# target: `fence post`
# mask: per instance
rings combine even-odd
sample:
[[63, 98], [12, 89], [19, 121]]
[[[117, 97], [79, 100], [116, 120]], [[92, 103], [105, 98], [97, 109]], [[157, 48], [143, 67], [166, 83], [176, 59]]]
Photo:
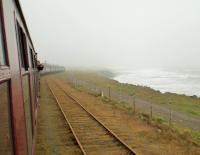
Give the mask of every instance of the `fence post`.
[[136, 110], [135, 99], [135, 98], [133, 95], [133, 100], [134, 112], [135, 114]]
[[122, 95], [121, 90], [122, 92], [121, 87], [121, 83], [120, 85], [120, 89], [119, 93], [120, 103], [122, 100]]
[[76, 89], [76, 80], [74, 78], [74, 86]]
[[110, 93], [110, 87], [108, 87], [108, 96], [110, 100], [111, 98], [111, 93], [110, 95], [111, 91]]
[[150, 107], [150, 117], [152, 121], [153, 113], [152, 104]]
[[101, 97], [104, 97], [104, 93], [102, 89], [101, 90]]
[[172, 124], [172, 111], [170, 107], [170, 113], [169, 122], [169, 126], [173, 125]]

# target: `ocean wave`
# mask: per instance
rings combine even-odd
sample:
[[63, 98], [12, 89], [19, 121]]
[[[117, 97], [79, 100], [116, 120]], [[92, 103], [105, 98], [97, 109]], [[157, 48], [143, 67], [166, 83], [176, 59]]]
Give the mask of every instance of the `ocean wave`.
[[141, 70], [126, 70], [118, 71], [114, 79], [120, 82], [134, 84], [138, 85], [147, 86], [160, 91], [164, 93], [166, 92], [170, 92], [182, 94], [191, 95], [196, 95], [200, 96], [200, 73], [198, 69], [195, 73], [193, 69], [190, 73], [189, 71], [169, 71], [158, 69], [145, 69]]

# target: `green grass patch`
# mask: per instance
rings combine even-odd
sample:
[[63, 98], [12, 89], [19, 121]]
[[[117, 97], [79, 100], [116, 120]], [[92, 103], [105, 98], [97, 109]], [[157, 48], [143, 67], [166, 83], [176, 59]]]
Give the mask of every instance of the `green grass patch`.
[[200, 132], [195, 131], [191, 131], [190, 133], [197, 143], [200, 145]]

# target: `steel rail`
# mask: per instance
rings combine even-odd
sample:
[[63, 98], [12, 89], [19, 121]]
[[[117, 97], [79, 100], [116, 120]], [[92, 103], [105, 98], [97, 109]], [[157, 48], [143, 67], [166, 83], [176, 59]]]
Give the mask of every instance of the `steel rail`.
[[52, 94], [55, 99], [57, 104], [58, 104], [58, 106], [61, 111], [63, 115], [65, 120], [66, 120], [67, 124], [67, 126], [68, 124], [73, 135], [74, 136], [77, 143], [83, 154], [83, 155], [87, 155], [87, 154], [84, 149], [77, 136], [72, 126], [66, 116], [62, 108], [58, 99], [53, 91], [49, 85], [49, 83], [47, 83], [48, 87], [50, 90]]
[[122, 145], [130, 151], [132, 155], [136, 155], [135, 151], [127, 144], [118, 136], [110, 129], [103, 123], [99, 120], [98, 120], [96, 116], [95, 116], [84, 107], [77, 99], [68, 92], [56, 82], [54, 81], [57, 86], [70, 98], [76, 102], [74, 103], [76, 103], [85, 111], [96, 121], [105, 129], [109, 132], [111, 136], [118, 140]]

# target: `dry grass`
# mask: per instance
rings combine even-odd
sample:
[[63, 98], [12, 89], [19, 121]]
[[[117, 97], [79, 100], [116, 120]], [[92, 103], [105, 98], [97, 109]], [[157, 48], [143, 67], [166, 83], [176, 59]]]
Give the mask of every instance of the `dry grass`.
[[[188, 116], [188, 119], [192, 119], [193, 117], [198, 119], [199, 117], [200, 111], [200, 98], [193, 96], [192, 97], [183, 95], [179, 95], [171, 93], [167, 93], [163, 94], [147, 87], [144, 87], [127, 84], [120, 84], [119, 82], [110, 79], [97, 72], [92, 71], [71, 71], [73, 72], [68, 72], [60, 74], [59, 73], [59, 78], [61, 78], [66, 81], [68, 76], [69, 78], [72, 74], [73, 75], [75, 79], [79, 79], [95, 85], [101, 87], [109, 87], [113, 90], [119, 90], [119, 89], [131, 95], [135, 94], [134, 95], [153, 104], [158, 104], [161, 106], [174, 110], [173, 115], [173, 128], [174, 128], [180, 133], [186, 132], [190, 134], [197, 143], [200, 144], [200, 133], [198, 130], [196, 131], [192, 130], [195, 129], [195, 130], [199, 128], [199, 124], [194, 121], [188, 121], [187, 118]], [[161, 115], [160, 118], [156, 118], [153, 120], [160, 124], [161, 123], [165, 124], [168, 123], [169, 125], [169, 120], [164, 116]], [[129, 106], [125, 107], [128, 111], [132, 111], [130, 110], [134, 108]], [[181, 123], [180, 121], [179, 114], [183, 115], [183, 120]], [[80, 86], [79, 90], [88, 91], [88, 90]], [[138, 106], [136, 110], [137, 111], [143, 111], [142, 109], [138, 109]], [[128, 104], [126, 103], [119, 105], [125, 106]], [[113, 104], [117, 104], [114, 101]], [[158, 115], [160, 115], [159, 112]], [[97, 96], [99, 95], [94, 95]]]

